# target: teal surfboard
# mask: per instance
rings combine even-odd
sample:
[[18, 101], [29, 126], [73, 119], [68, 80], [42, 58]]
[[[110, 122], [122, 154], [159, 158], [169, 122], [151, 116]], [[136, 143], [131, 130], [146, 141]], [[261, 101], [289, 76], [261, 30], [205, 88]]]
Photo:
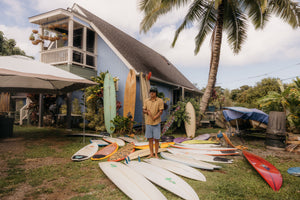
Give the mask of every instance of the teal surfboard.
[[108, 72], [105, 76], [104, 83], [104, 115], [105, 127], [108, 133], [113, 133], [113, 130], [110, 129], [115, 126], [113, 124], [111, 121], [116, 117], [116, 94], [115, 87], [114, 83], [113, 78]]
[[288, 169], [287, 172], [292, 175], [300, 177], [300, 167], [292, 167]]

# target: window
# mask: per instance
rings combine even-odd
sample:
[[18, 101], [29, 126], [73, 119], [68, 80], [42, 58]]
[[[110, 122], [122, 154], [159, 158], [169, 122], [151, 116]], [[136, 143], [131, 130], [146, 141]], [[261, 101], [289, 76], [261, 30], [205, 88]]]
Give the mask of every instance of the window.
[[77, 51], [73, 51], [73, 62], [83, 63], [83, 54], [82, 53]]
[[94, 49], [95, 37], [95, 33], [92, 31], [88, 29], [87, 30], [87, 35], [86, 46], [86, 50], [89, 52], [94, 53]]
[[79, 28], [79, 29], [74, 30], [73, 41], [73, 46], [78, 48], [82, 49], [83, 44], [82, 46], [83, 32], [83, 28]]
[[86, 55], [86, 65], [93, 66], [95, 66], [95, 63], [94, 56]]

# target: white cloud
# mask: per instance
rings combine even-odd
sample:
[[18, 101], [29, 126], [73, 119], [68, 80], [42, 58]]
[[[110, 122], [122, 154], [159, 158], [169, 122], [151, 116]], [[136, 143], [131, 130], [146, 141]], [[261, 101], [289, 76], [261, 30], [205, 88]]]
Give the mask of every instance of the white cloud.
[[16, 47], [17, 46], [26, 52], [26, 54], [30, 56], [35, 56], [33, 57], [37, 58], [39, 57], [38, 53], [40, 49], [40, 46], [38, 46], [32, 45], [31, 41], [29, 39], [32, 29], [28, 27], [26, 28], [21, 28], [17, 26], [15, 26], [9, 27], [4, 25], [0, 25], [0, 29], [4, 34], [4, 36], [8, 39], [15, 39], [16, 43]]

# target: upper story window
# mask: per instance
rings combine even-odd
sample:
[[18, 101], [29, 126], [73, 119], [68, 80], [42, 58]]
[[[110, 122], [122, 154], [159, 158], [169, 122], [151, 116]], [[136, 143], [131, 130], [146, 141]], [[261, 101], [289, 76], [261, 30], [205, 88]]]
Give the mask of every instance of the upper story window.
[[81, 49], [82, 49], [83, 45], [82, 42], [83, 44], [83, 28], [80, 28], [73, 31], [73, 46], [78, 48]]
[[87, 28], [87, 33], [86, 46], [86, 50], [89, 52], [94, 53], [95, 39], [95, 35], [94, 31], [92, 31], [88, 29]]

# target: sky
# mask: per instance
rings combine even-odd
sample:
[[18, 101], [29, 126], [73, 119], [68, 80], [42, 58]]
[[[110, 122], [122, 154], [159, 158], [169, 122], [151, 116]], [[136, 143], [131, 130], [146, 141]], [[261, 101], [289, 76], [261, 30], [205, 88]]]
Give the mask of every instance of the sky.
[[[50, 0], [0, 0], [0, 31], [4, 32], [6, 38], [16, 40], [17, 46], [24, 50], [26, 54], [39, 59], [39, 47], [32, 45], [29, 39], [32, 29], [37, 29], [39, 26], [29, 23], [28, 18], [54, 9], [61, 8], [66, 9], [76, 3], [148, 46], [164, 56], [179, 69], [179, 71], [200, 89], [206, 87], [208, 76], [210, 60], [210, 34], [206, 39], [197, 55], [194, 54], [194, 39], [197, 33], [197, 25], [193, 25], [181, 33], [174, 48], [171, 45], [176, 29], [179, 25], [187, 12], [188, 7], [181, 8], [159, 18], [152, 28], [146, 33], [140, 33], [140, 23], [143, 18], [143, 13], [139, 11], [138, 6], [139, 0]], [[226, 89], [236, 89], [244, 85], [255, 86], [256, 83], [267, 77], [279, 78], [285, 83], [289, 83], [293, 81], [297, 75], [300, 77], [300, 28], [294, 30], [275, 15], [271, 19], [263, 30], [255, 30], [250, 23], [248, 27], [248, 37], [239, 54], [234, 55], [227, 42], [227, 35], [223, 34], [220, 62], [216, 85]]]

